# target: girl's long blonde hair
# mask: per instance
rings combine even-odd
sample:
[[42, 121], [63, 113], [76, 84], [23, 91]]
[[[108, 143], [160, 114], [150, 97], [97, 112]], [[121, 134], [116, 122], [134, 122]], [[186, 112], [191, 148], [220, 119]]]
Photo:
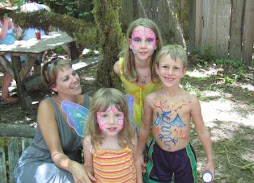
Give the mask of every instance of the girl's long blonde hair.
[[124, 75], [126, 79], [132, 82], [137, 81], [138, 77], [137, 70], [136, 72], [135, 65], [135, 60], [134, 55], [131, 49], [130, 48], [130, 43], [129, 39], [131, 39], [132, 33], [134, 29], [138, 26], [143, 26], [152, 30], [156, 35], [156, 39], [157, 48], [154, 52], [152, 56], [152, 62], [150, 67], [151, 71], [151, 78], [153, 82], [154, 82], [158, 81], [158, 77], [155, 70], [155, 56], [160, 49], [163, 45], [161, 34], [158, 27], [152, 20], [145, 18], [140, 18], [136, 20], [132, 22], [131, 22], [128, 28], [126, 36], [126, 47], [124, 51], [124, 63], [123, 67]]
[[123, 147], [127, 144], [131, 144], [132, 139], [134, 139], [136, 134], [135, 130], [130, 120], [129, 116], [128, 105], [125, 97], [123, 93], [116, 89], [112, 88], [100, 88], [94, 95], [92, 101], [91, 99], [90, 107], [90, 111], [87, 123], [84, 134], [86, 135], [90, 135], [91, 137], [91, 144], [94, 145], [99, 145], [101, 144], [104, 137], [105, 136], [99, 127], [98, 123], [97, 122], [97, 112], [105, 112], [110, 106], [114, 104], [117, 108], [119, 111], [123, 112], [124, 116], [124, 125], [122, 130], [120, 131], [118, 136], [119, 140], [119, 144], [122, 148]]

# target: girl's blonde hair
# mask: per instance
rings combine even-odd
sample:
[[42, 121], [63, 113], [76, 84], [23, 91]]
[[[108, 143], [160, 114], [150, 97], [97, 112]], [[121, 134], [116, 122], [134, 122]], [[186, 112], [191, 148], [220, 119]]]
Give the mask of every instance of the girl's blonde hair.
[[187, 67], [187, 56], [186, 52], [182, 46], [180, 45], [168, 45], [163, 47], [162, 47], [160, 51], [158, 53], [155, 60], [155, 64], [159, 66], [159, 63], [162, 57], [169, 55], [170, 56], [172, 60], [176, 61], [176, 59], [180, 59], [183, 63], [183, 66], [184, 68]]
[[131, 144], [132, 139], [134, 139], [136, 134], [135, 135], [135, 130], [132, 124], [131, 123], [129, 116], [128, 107], [127, 101], [123, 93], [116, 89], [112, 88], [100, 88], [94, 95], [92, 101], [91, 99], [90, 107], [90, 111], [87, 123], [84, 134], [86, 135], [90, 135], [91, 137], [91, 144], [94, 145], [98, 144], [99, 145], [101, 144], [104, 137], [103, 133], [99, 127], [97, 120], [97, 112], [105, 112], [111, 105], [115, 105], [119, 111], [123, 112], [124, 116], [124, 125], [122, 130], [120, 131], [118, 136], [119, 140], [119, 144], [122, 148], [123, 147], [128, 144]]
[[131, 49], [130, 48], [130, 43], [129, 39], [131, 39], [132, 33], [134, 29], [138, 26], [143, 26], [150, 29], [155, 33], [156, 37], [157, 41], [156, 39], [157, 48], [154, 52], [152, 56], [152, 62], [150, 67], [151, 71], [151, 77], [152, 81], [158, 81], [158, 77], [155, 70], [155, 56], [162, 46], [163, 44], [161, 36], [161, 34], [158, 27], [152, 20], [145, 18], [140, 18], [130, 23], [130, 24], [127, 31], [126, 38], [126, 47], [124, 53], [124, 63], [123, 67], [124, 73], [125, 78], [132, 82], [137, 81], [138, 77], [137, 70], [136, 72], [135, 65], [135, 60], [134, 55]]
[[52, 86], [54, 86], [56, 83], [57, 76], [58, 72], [59, 71], [66, 67], [72, 67], [71, 60], [69, 59], [55, 58], [47, 62], [42, 66], [41, 71], [41, 78], [44, 85], [51, 90]]

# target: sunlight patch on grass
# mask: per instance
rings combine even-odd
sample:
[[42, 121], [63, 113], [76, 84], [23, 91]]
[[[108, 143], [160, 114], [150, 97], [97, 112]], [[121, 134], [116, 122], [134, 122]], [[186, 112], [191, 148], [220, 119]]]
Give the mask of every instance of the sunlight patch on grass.
[[[225, 121], [232, 122], [245, 125], [247, 126], [254, 127], [254, 116], [253, 112], [251, 112], [247, 114], [243, 114], [241, 113], [241, 109], [237, 108], [237, 103], [221, 98], [220, 99], [211, 101], [201, 101], [202, 112], [204, 120], [207, 125], [208, 126], [212, 126], [217, 125], [217, 121]], [[247, 108], [249, 107], [244, 104], [242, 104], [242, 108]], [[248, 109], [251, 110], [253, 109]]]
[[197, 70], [193, 70], [195, 71], [189, 72], [189, 71], [185, 74], [191, 77], [193, 77], [204, 78], [209, 77], [209, 76], [203, 73], [201, 73]]
[[217, 91], [216, 91], [204, 90], [206, 91], [202, 91], [202, 94], [206, 96], [206, 97], [210, 97], [221, 96], [221, 93]]
[[234, 87], [239, 87], [243, 89], [246, 89], [250, 91], [254, 92], [254, 85], [242, 83], [238, 83], [238, 82], [231, 85]]
[[200, 68], [198, 69], [199, 70], [195, 69], [192, 71], [187, 71], [186, 75], [191, 76], [189, 77], [193, 77], [204, 78], [209, 77], [213, 75], [218, 75], [216, 74], [222, 70], [220, 68], [216, 68], [210, 67], [205, 69]]

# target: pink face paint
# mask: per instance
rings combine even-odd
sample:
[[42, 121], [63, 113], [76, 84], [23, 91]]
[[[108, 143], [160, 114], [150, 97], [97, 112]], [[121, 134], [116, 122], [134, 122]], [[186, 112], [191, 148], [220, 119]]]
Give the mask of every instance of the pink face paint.
[[151, 49], [155, 50], [156, 46], [156, 35], [151, 29], [141, 26], [142, 27], [138, 27], [133, 30], [131, 38], [131, 48], [135, 55], [135, 53], [138, 48], [145, 43], [146, 46], [150, 49]]
[[107, 134], [111, 132], [119, 133], [122, 129], [124, 125], [124, 114], [118, 110], [115, 106], [116, 105], [112, 105], [104, 112], [97, 112], [97, 121], [102, 132]]

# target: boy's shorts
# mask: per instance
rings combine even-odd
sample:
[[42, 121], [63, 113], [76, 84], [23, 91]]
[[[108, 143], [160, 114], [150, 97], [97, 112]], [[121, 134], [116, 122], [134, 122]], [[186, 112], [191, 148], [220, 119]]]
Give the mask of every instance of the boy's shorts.
[[169, 152], [161, 149], [154, 139], [149, 147], [148, 156], [148, 161], [146, 169], [146, 173], [143, 177], [145, 183], [170, 183], [172, 179], [172, 175], [174, 175], [174, 182], [179, 183], [197, 183], [197, 171], [196, 156], [194, 150], [190, 144], [186, 148], [173, 152]]

